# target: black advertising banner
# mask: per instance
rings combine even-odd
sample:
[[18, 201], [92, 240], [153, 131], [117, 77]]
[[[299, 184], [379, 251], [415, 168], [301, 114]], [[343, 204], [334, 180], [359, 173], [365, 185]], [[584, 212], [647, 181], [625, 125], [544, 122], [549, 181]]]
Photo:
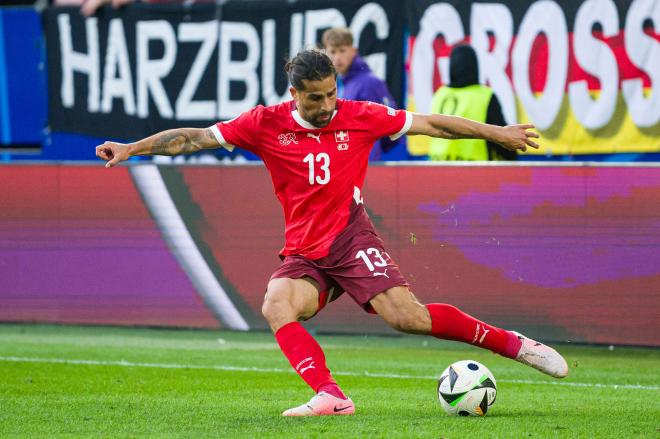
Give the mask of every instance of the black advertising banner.
[[[660, 0], [544, 0], [536, 1], [510, 0], [491, 2], [452, 0], [441, 1], [415, 0], [407, 3], [409, 32], [407, 67], [408, 88], [406, 96], [408, 108], [421, 112], [429, 112], [434, 91], [448, 82], [449, 54], [455, 45], [469, 42], [478, 54], [481, 82], [493, 88], [508, 123], [533, 122], [542, 135], [541, 149], [531, 153], [542, 154], [581, 154], [660, 151]], [[415, 138], [407, 144], [414, 155], [426, 155], [429, 139]]]
[[78, 8], [49, 8], [43, 13], [48, 55], [50, 120], [53, 131], [73, 132], [95, 136], [134, 139], [165, 129], [182, 126], [207, 126], [219, 120], [229, 119], [258, 104], [270, 105], [289, 99], [288, 85], [282, 68], [290, 54], [317, 45], [324, 30], [336, 26], [348, 26], [353, 31], [359, 51], [378, 76], [385, 78], [396, 100], [402, 102], [404, 4], [396, 0], [373, 2], [344, 0], [338, 1], [318, 1], [276, 2], [264, 0], [245, 2], [237, 1], [189, 6], [132, 4], [119, 10], [106, 7], [90, 18], [81, 17]]

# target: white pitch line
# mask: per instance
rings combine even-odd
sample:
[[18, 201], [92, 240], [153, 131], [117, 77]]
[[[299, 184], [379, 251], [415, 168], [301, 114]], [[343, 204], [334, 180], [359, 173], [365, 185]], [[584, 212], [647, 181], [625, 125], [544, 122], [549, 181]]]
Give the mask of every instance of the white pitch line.
[[[213, 370], [268, 373], [293, 373], [292, 369], [246, 367], [223, 365], [204, 365], [130, 362], [122, 360], [116, 361], [82, 360], [73, 359], [51, 358], [17, 357], [9, 356], [7, 357], [0, 357], [0, 361], [9, 362], [36, 363], [49, 363], [77, 365], [136, 367], [170, 369], [190, 369]], [[501, 383], [566, 386], [573, 387], [584, 387], [614, 389], [627, 389], [650, 390], [655, 391], [660, 390], [660, 386], [654, 386], [627, 384], [617, 384], [585, 383], [565, 381], [506, 380], [502, 379], [496, 382]], [[333, 375], [401, 379], [431, 379], [436, 380], [438, 376], [392, 374], [364, 372], [340, 372], [333, 372]]]

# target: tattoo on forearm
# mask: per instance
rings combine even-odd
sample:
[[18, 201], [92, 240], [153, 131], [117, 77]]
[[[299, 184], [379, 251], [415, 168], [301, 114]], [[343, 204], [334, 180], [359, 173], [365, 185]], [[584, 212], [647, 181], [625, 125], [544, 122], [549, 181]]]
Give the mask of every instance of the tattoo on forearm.
[[150, 153], [158, 155], [175, 155], [183, 153], [189, 153], [197, 151], [199, 148], [194, 143], [189, 134], [182, 130], [172, 130], [162, 134], [156, 139], [151, 146]]
[[206, 137], [208, 139], [212, 141], [216, 141], [216, 137], [215, 136], [210, 128], [208, 128], [204, 130], [204, 134]]

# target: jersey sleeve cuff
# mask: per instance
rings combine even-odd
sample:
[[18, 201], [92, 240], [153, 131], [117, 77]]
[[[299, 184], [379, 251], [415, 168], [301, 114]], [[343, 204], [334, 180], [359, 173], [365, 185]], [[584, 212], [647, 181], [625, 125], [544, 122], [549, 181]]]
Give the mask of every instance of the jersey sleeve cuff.
[[412, 125], [412, 121], [413, 117], [411, 112], [407, 111], [405, 111], [405, 121], [403, 126], [400, 131], [390, 136], [389, 136], [392, 141], [396, 140], [405, 134], [409, 131]]
[[217, 125], [215, 124], [210, 127], [210, 128], [216, 139], [221, 146], [231, 152], [235, 149], [235, 146], [228, 143], [227, 142], [224, 138]]

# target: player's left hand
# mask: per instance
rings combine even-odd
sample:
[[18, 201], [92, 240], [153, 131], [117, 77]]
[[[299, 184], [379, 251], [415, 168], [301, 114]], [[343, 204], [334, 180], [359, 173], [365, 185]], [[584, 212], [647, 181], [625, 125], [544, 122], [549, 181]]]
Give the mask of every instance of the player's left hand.
[[501, 145], [508, 150], [513, 151], [519, 150], [525, 152], [529, 146], [530, 147], [538, 150], [539, 146], [532, 138], [540, 138], [539, 134], [530, 130], [536, 128], [531, 124], [518, 124], [514, 125], [509, 125], [501, 128], [500, 138], [498, 138], [497, 143]]

